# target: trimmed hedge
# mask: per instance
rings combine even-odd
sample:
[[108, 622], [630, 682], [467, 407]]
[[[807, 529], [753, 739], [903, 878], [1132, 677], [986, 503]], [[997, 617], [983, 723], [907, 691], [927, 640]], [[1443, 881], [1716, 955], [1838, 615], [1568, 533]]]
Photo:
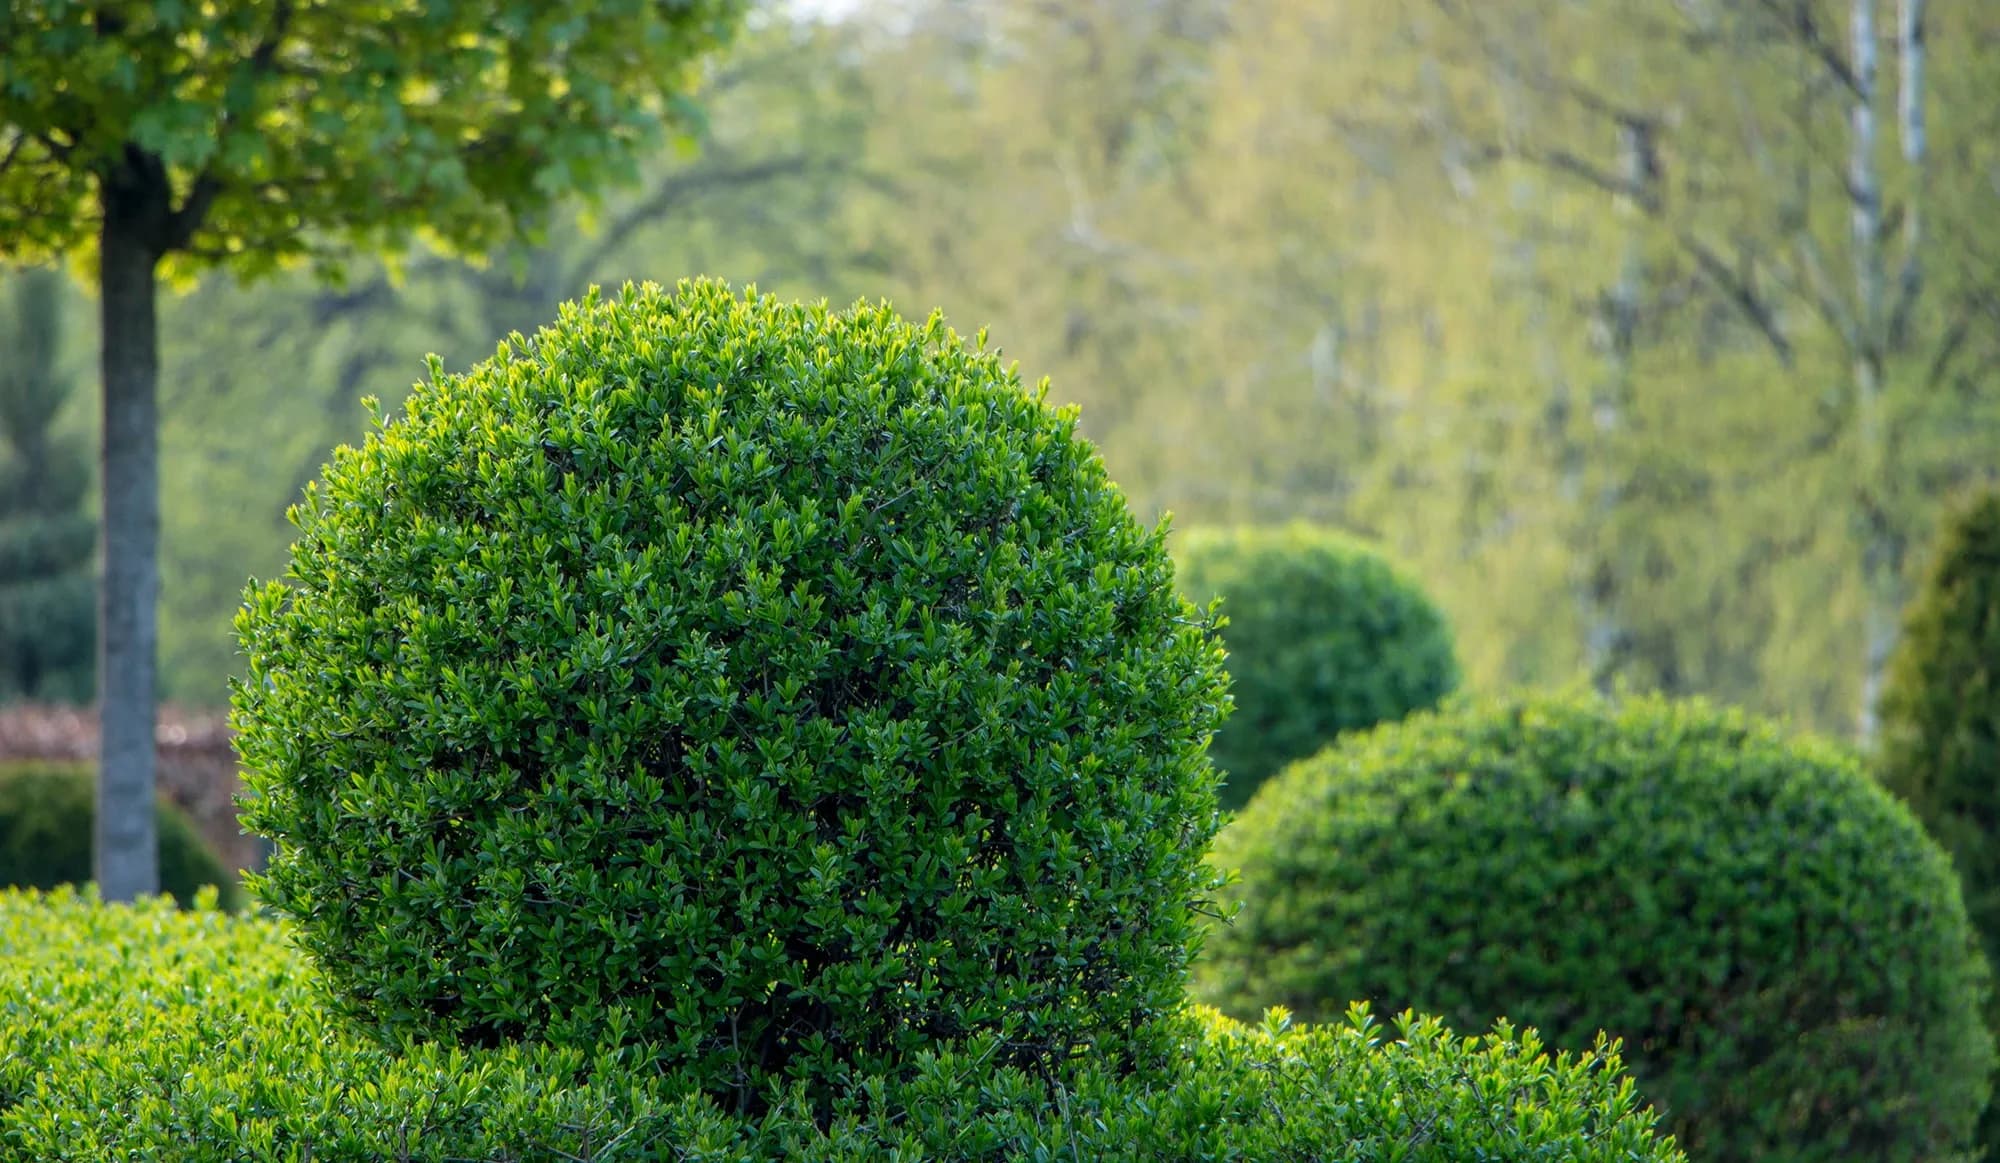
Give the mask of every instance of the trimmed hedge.
[[1281, 528], [1203, 528], [1175, 535], [1175, 551], [1183, 593], [1202, 606], [1220, 596], [1227, 623], [1222, 632], [1236, 708], [1211, 745], [1211, 756], [1225, 774], [1220, 800], [1227, 809], [1241, 808], [1260, 785], [1287, 764], [1319, 750], [1340, 735], [1436, 706], [1461, 681], [1452, 634], [1446, 619], [1412, 578], [1363, 543], [1328, 529], [1296, 524]]
[[[1952, 857], [1969, 914], [1990, 962], [2000, 964], [2000, 491], [1977, 494], [1946, 521], [1928, 577], [1908, 609], [1897, 651], [1891, 660], [1882, 700], [1879, 778], [1899, 796]], [[1989, 1105], [1981, 1127], [1989, 1158], [2000, 1157], [2000, 1105]], [[2000, 1031], [2000, 996], [1988, 1006], [1989, 1027]]]
[[324, 986], [278, 923], [161, 906], [105, 906], [65, 890], [52, 895], [0, 892], [0, 946], [21, 952], [0, 961], [0, 1160], [97, 1163], [159, 1157], [186, 1163], [295, 1163], [298, 1159], [531, 1160], [591, 1159], [596, 1163], [877, 1163], [884, 1160], [1090, 1160], [1096, 1163], [1458, 1162], [1477, 1159], [1588, 1163], [1685, 1163], [1685, 1157], [1655, 1133], [1612, 1052], [1545, 1056], [1531, 1033], [1503, 1030], [1479, 1039], [1455, 1039], [1431, 1020], [1381, 1024], [1359, 1012], [1323, 1029], [1246, 1028], [1198, 1011], [1167, 1019], [1180, 1062], [1168, 1075], [1139, 1077], [1091, 1067], [1063, 1086], [999, 1065], [990, 1039], [919, 1059], [905, 1080], [866, 1082], [825, 1113], [810, 1110], [799, 1091], [757, 1116], [726, 1111], [704, 1096], [671, 1090], [632, 1053], [514, 1045], [482, 1050], [423, 1043], [389, 1049], [340, 1025], [320, 1003]]
[[[94, 770], [86, 764], [33, 761], [0, 763], [0, 886], [46, 889], [89, 882], [93, 876]], [[157, 805], [156, 820], [161, 890], [185, 906], [205, 886], [215, 886], [225, 907], [240, 908], [241, 892], [235, 877], [205, 843], [184, 813], [163, 799]]]
[[1205, 743], [1227, 707], [1220, 648], [1176, 591], [1162, 529], [1141, 529], [1076, 424], [980, 345], [865, 303], [837, 313], [698, 281], [565, 305], [557, 323], [459, 376], [440, 369], [358, 448], [342, 448], [298, 507], [289, 583], [253, 587], [238, 623], [250, 667], [233, 700], [253, 828], [277, 841], [259, 895], [297, 923], [342, 1009], [392, 1042], [409, 1033], [481, 1047], [522, 1039], [595, 1048], [645, 1041], [687, 1085], [751, 1108], [794, 1081], [827, 1091], [904, 1065], [934, 1045], [985, 1036], [1001, 1064], [1045, 1072], [1081, 1054], [1132, 1063], [1155, 1049], [1132, 1038], [1181, 1004], [1199, 904], [1213, 887], [1201, 856], [1220, 823]]
[[1336, 1017], [1352, 998], [1435, 1013], [1463, 1028], [1505, 1017], [1540, 1029], [1552, 1046], [1586, 1046], [1601, 1028], [1623, 1040], [1634, 1079], [1691, 1157], [1719, 1162], [1870, 1160], [1896, 1163], [1959, 1157], [1986, 1101], [1994, 1047], [1981, 1018], [1989, 983], [1947, 857], [1847, 753], [1731, 712], [1648, 697], [1613, 704], [1587, 697], [1540, 696], [1457, 706], [1353, 737], [1275, 778], [1216, 844], [1217, 865], [1241, 869], [1241, 916], [1211, 936], [1197, 972], [1198, 996], [1235, 1015], [1284, 1004], [1310, 1019]]

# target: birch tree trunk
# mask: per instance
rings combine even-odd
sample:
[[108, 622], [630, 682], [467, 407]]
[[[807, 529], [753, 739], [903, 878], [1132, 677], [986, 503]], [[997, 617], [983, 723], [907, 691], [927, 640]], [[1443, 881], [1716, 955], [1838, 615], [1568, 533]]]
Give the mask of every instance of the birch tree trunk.
[[1895, 645], [1903, 602], [1905, 546], [1891, 494], [1896, 482], [1883, 396], [1890, 359], [1905, 342], [1923, 288], [1922, 245], [1928, 156], [1925, 111], [1925, 0], [1899, 0], [1896, 31], [1898, 75], [1897, 128], [1906, 191], [1901, 209], [1901, 260], [1892, 286], [1889, 281], [1875, 103], [1879, 97], [1875, 0], [1851, 0], [1850, 32], [1854, 82], [1849, 175], [1857, 301], [1854, 380], [1860, 472], [1864, 614], [1863, 669], [1855, 733], [1862, 747], [1873, 747], [1878, 734], [1883, 676]]
[[1630, 633], [1618, 611], [1621, 602], [1619, 566], [1611, 546], [1619, 506], [1625, 498], [1626, 481], [1618, 459], [1623, 429], [1630, 423], [1634, 349], [1644, 280], [1645, 238], [1642, 207], [1650, 200], [1657, 167], [1651, 125], [1631, 117], [1619, 125], [1619, 172], [1628, 192], [1617, 200], [1624, 228], [1619, 274], [1605, 297], [1601, 323], [1605, 356], [1598, 389], [1593, 395], [1592, 421], [1599, 464], [1599, 478], [1588, 517], [1595, 546], [1586, 592], [1585, 661], [1594, 688], [1610, 694], [1626, 661]]

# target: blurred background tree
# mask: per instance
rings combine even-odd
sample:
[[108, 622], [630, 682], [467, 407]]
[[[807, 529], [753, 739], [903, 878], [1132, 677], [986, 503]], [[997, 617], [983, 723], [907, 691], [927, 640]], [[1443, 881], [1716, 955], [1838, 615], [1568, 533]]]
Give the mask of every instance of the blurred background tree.
[[630, 192], [555, 208], [543, 239], [463, 261], [420, 251], [396, 268], [357, 262], [340, 289], [284, 274], [248, 293], [220, 274], [164, 307], [162, 684], [171, 699], [216, 706], [236, 663], [228, 628], [244, 576], [276, 569], [289, 534], [281, 512], [333, 444], [358, 437], [364, 391], [395, 405], [428, 350], [461, 367], [593, 282], [713, 274], [789, 296], [874, 297], [988, 326], [997, 345], [1083, 410], [1083, 425], [1144, 515], [1174, 510], [1181, 525], [1316, 520], [1374, 540], [1410, 567], [1450, 617], [1470, 688], [1572, 680], [1703, 694], [1854, 739], [1868, 734], [1881, 653], [1945, 494], [2000, 465], [2000, 106], [2000, 7], [1969, 0], [1774, 0], [1748, 5], [1663, 0], [1365, 3], [1360, 0], [860, 0], [758, 7], [734, 50], [710, 65], [699, 147], [650, 156]]
[[29, 267], [0, 281], [0, 382], [0, 700], [26, 699], [75, 703], [88, 702], [93, 689], [95, 520], [89, 510], [90, 462], [81, 438], [59, 426], [75, 385], [63, 355], [69, 284], [59, 271]]

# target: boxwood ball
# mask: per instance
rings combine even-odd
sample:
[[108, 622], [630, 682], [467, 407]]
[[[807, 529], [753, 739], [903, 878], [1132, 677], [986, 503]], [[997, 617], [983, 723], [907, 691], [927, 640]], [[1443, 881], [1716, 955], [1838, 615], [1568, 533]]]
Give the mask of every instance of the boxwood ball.
[[257, 892], [292, 921], [340, 1010], [383, 1036], [640, 1047], [692, 1085], [747, 1107], [788, 1081], [820, 1090], [866, 1074], [900, 1074], [918, 1052], [978, 1035], [1000, 1061], [1043, 1069], [1082, 1053], [1135, 1056], [1154, 1018], [1179, 1008], [1218, 810], [1205, 744], [1228, 705], [1218, 644], [1177, 592], [1161, 529], [1139, 527], [1069, 411], [1052, 408], [979, 341], [866, 304], [836, 313], [699, 281], [587, 298], [463, 375], [432, 368], [400, 414], [335, 456], [298, 505], [289, 579], [251, 588], [237, 626], [250, 664], [233, 697], [253, 826], [277, 846]]
[[1729, 1163], [1827, 1163], [1863, 1159], [1908, 1163], [1962, 1157], [1987, 1094], [1993, 1047], [1980, 1010], [1989, 981], [1947, 856], [1848, 753], [1731, 711], [1655, 697], [1609, 701], [1587, 696], [1531, 695], [1455, 706], [1353, 736], [1273, 778], [1216, 844], [1215, 861], [1241, 871], [1242, 914], [1212, 937], [1197, 972], [1202, 997], [1239, 1016], [1282, 1003], [1310, 1021], [1336, 1019], [1353, 999], [1440, 1015], [1456, 1030], [1479, 1030], [1500, 1017], [1537, 1029], [1555, 1048], [1584, 1049], [1602, 1030], [1619, 1039], [1637, 1087], [1692, 1159]]
[[1370, 546], [1330, 529], [1297, 523], [1281, 527], [1197, 528], [1176, 533], [1176, 558], [1182, 591], [1199, 605], [1220, 598], [1227, 625], [1222, 631], [1235, 708], [1210, 751], [1225, 780], [1219, 796], [1225, 808], [1240, 809], [1263, 783], [1289, 763], [1318, 751], [1343, 734], [1434, 707], [1459, 686], [1460, 674], [1450, 623], [1412, 577]]

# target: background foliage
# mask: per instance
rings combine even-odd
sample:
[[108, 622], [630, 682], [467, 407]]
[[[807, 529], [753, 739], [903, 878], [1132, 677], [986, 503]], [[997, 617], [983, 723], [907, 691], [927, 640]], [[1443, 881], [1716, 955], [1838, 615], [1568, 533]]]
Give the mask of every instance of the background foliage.
[[[92, 879], [91, 838], [94, 794], [91, 765], [26, 761], [0, 763], [0, 885], [42, 889], [82, 885]], [[161, 890], [188, 908], [204, 888], [216, 891], [224, 908], [237, 908], [243, 899], [236, 878], [203, 839], [187, 815], [163, 799], [157, 805]]]
[[87, 702], [93, 690], [96, 607], [93, 566], [97, 528], [89, 510], [92, 466], [80, 434], [66, 423], [76, 380], [65, 354], [72, 294], [60, 272], [39, 268], [20, 271], [0, 283], [0, 397], [0, 700], [23, 699]]
[[[1991, 89], [2000, 71], [2000, 8], [1961, 0], [1930, 3], [1923, 177], [1884, 175], [1886, 270], [1899, 276], [1904, 248], [1922, 259], [1865, 433], [1840, 306], [1855, 245], [1841, 181], [1851, 105], [1809, 71], [1849, 57], [1834, 4], [1801, 2], [1817, 42], [1732, 7], [1627, 0], [1611, 5], [1322, 4], [1308, 0], [1089, 0], [1055, 9], [1023, 0], [879, 0], [836, 22], [761, 12], [734, 52], [711, 67], [700, 152], [652, 159], [637, 190], [555, 214], [545, 243], [473, 266], [417, 253], [397, 273], [358, 262], [341, 290], [286, 276], [250, 294], [217, 276], [166, 309], [162, 670], [170, 698], [216, 706], [239, 665], [227, 629], [245, 575], [273, 573], [290, 538], [281, 513], [333, 444], [357, 437], [364, 391], [396, 405], [430, 350], [461, 367], [588, 284], [709, 273], [793, 297], [888, 296], [903, 307], [987, 320], [1001, 350], [1051, 378], [1144, 516], [1172, 508], [1187, 525], [1312, 519], [1373, 537], [1420, 576], [1453, 622], [1469, 684], [1483, 689], [1575, 677], [1715, 696], [1843, 735], [1853, 731], [1867, 665], [1868, 558], [1907, 579], [1950, 486], [1994, 474], [2000, 440], [1997, 196], [1984, 176], [2000, 154]], [[1651, 125], [1660, 204], [1620, 183], [1621, 136], [1608, 111]], [[1897, 122], [1895, 21], [1884, 16], [1876, 109], [1885, 132]], [[1893, 455], [1893, 491], [1862, 497], [1852, 488], [1866, 439]]]
[[1414, 579], [1367, 546], [1329, 530], [1296, 524], [1284, 527], [1205, 528], [1182, 532], [1177, 539], [1177, 577], [1183, 593], [1201, 609], [1220, 597], [1228, 620], [1222, 633], [1235, 708], [1211, 744], [1209, 753], [1225, 776], [1221, 796], [1225, 808], [1240, 809], [1262, 783], [1288, 763], [1319, 750], [1343, 733], [1433, 707], [1456, 687], [1460, 676], [1450, 628]]

